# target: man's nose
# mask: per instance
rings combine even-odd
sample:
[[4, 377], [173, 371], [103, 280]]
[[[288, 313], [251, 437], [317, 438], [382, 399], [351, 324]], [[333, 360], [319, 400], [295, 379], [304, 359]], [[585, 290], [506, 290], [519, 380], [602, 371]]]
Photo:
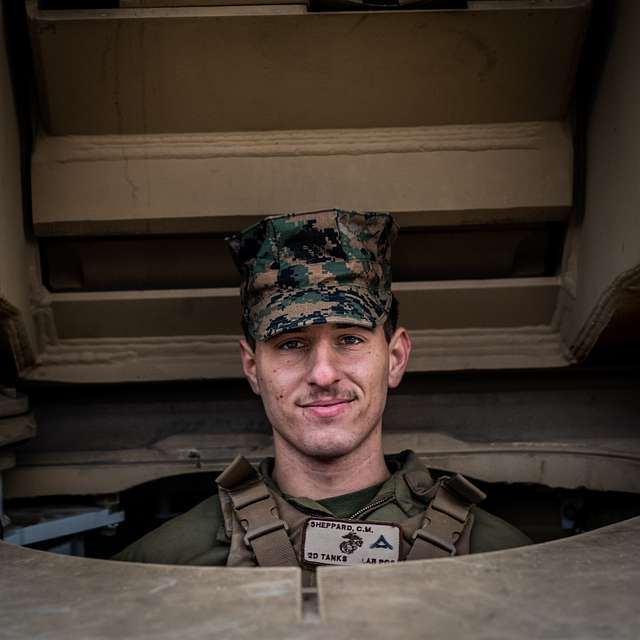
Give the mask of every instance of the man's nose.
[[331, 345], [326, 341], [320, 341], [314, 345], [310, 353], [308, 376], [308, 383], [322, 387], [328, 387], [339, 381], [340, 375], [336, 355]]

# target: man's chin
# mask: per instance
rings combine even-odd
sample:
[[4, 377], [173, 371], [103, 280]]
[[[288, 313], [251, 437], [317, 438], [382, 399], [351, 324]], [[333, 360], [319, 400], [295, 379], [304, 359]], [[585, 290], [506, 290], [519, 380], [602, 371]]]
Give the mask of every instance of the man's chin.
[[361, 442], [352, 440], [345, 440], [344, 433], [337, 434], [335, 438], [330, 437], [330, 433], [324, 433], [322, 438], [313, 439], [302, 443], [300, 448], [307, 456], [321, 460], [332, 460], [346, 456], [350, 454], [358, 448]]

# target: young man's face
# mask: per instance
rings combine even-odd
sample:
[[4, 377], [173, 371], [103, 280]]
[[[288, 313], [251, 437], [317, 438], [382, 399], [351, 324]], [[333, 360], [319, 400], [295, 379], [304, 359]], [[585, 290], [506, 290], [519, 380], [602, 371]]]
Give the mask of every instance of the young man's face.
[[280, 437], [296, 450], [307, 456], [326, 459], [344, 456], [354, 451], [380, 427], [388, 388], [397, 386], [405, 370], [411, 345], [405, 329], [398, 329], [388, 343], [381, 326], [373, 330], [350, 325], [322, 324], [279, 335], [266, 342], [258, 342], [254, 353], [246, 342], [242, 343], [243, 369], [254, 391], [261, 397], [276, 440]]

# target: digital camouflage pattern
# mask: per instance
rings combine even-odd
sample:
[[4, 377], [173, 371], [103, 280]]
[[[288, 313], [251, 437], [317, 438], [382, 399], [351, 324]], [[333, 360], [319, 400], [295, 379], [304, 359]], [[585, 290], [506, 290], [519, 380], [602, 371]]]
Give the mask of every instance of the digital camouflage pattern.
[[384, 321], [391, 307], [391, 246], [397, 234], [397, 226], [390, 214], [373, 212], [359, 213], [334, 209], [318, 212], [270, 216], [227, 240], [241, 277], [241, 297], [244, 323], [255, 340], [267, 340], [281, 333], [305, 326], [330, 322], [343, 322], [372, 328]]

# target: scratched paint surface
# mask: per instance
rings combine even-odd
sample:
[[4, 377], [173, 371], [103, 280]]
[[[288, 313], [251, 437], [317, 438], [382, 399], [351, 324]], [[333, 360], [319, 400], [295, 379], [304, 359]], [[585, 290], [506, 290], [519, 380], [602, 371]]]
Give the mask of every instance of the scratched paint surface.
[[528, 638], [605, 639], [636, 640], [640, 621], [636, 597], [640, 586], [640, 517], [573, 538], [506, 551], [448, 559], [395, 564], [384, 567], [323, 567], [318, 570], [318, 607], [315, 612], [313, 592], [303, 609], [298, 569], [243, 569], [180, 567], [110, 562], [57, 556], [0, 543], [0, 638], [105, 638], [211, 638], [314, 639], [381, 638], [397, 637], [421, 639], [483, 638], [516, 640]]

